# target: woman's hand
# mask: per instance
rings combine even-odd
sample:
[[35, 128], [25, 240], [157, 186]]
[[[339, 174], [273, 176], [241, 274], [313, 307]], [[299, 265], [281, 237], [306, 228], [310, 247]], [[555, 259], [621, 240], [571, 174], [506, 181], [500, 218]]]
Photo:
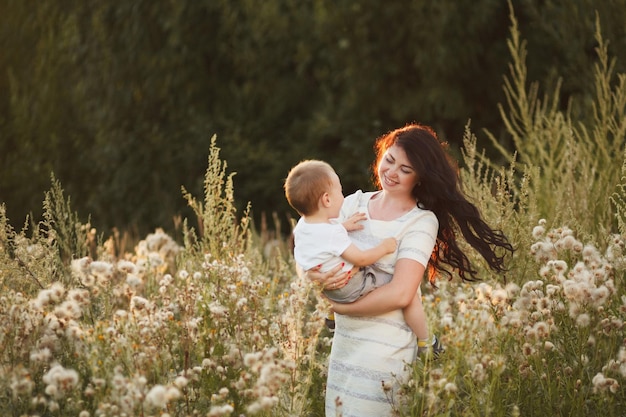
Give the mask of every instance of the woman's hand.
[[308, 279], [317, 284], [321, 288], [325, 290], [332, 290], [339, 289], [345, 286], [353, 275], [358, 269], [358, 267], [353, 268], [352, 270], [341, 272], [343, 264], [341, 264], [326, 272], [320, 272], [320, 266], [305, 271], [304, 276]]

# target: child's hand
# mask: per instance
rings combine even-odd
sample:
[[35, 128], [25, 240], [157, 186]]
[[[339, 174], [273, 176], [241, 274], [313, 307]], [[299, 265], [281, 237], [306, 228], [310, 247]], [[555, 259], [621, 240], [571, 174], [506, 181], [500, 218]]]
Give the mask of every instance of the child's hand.
[[367, 217], [365, 213], [357, 212], [352, 215], [344, 222], [342, 224], [348, 232], [353, 231], [360, 230], [364, 228], [364, 226], [358, 222], [365, 221]]
[[382, 241], [381, 245], [385, 249], [387, 253], [392, 253], [396, 251], [397, 247], [398, 244], [396, 239], [394, 238], [387, 238]]

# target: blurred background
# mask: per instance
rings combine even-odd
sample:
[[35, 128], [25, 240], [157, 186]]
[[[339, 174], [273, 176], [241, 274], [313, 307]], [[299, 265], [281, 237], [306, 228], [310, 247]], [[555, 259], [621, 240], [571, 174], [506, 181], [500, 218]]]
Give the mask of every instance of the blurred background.
[[[504, 102], [503, 77], [508, 74], [509, 3], [503, 0], [439, 0], [349, 1], [327, 0], [70, 0], [45, 1], [0, 0], [0, 199], [14, 228], [21, 229], [28, 214], [38, 222], [45, 191], [50, 190], [52, 173], [60, 181], [75, 211], [105, 235], [115, 228], [140, 236], [160, 227], [174, 234], [181, 218], [191, 216], [181, 192], [181, 185], [201, 199], [210, 139], [216, 133], [221, 156], [234, 176], [235, 200], [241, 210], [250, 202], [256, 224], [264, 214], [282, 221], [295, 214], [285, 201], [282, 185], [289, 168], [304, 158], [317, 158], [330, 162], [341, 176], [345, 194], [358, 189], [370, 189], [374, 139], [387, 131], [413, 121], [430, 124], [456, 153], [469, 120], [480, 146], [491, 152], [483, 131], [488, 130], [506, 147], [510, 146], [497, 109]], [[578, 1], [512, 0], [511, 4], [528, 48], [528, 80], [539, 82], [542, 91], [551, 91], [562, 76], [561, 103], [565, 108], [573, 97], [577, 107], [569, 109], [585, 119], [593, 93], [593, 66], [597, 59], [594, 39], [596, 12], [618, 72], [626, 73], [626, 0]]]

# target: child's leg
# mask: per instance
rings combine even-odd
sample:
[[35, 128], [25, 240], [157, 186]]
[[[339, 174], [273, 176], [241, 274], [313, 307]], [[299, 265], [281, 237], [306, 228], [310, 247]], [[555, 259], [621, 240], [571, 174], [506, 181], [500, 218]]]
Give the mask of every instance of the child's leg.
[[418, 350], [417, 351], [418, 355], [425, 354], [430, 351], [435, 359], [446, 350], [445, 349], [436, 336], [430, 336], [425, 313], [421, 300], [421, 293], [419, 290], [410, 304], [402, 311], [406, 322], [416, 335], [418, 340], [417, 343]]

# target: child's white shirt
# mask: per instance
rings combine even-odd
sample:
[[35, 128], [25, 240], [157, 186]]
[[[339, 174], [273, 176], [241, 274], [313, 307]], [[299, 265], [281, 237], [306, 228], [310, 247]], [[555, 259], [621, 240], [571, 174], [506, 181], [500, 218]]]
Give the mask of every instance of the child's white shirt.
[[321, 264], [321, 272], [328, 271], [343, 262], [345, 263], [343, 270], [346, 271], [351, 269], [353, 265], [341, 258], [341, 255], [352, 243], [347, 231], [344, 226], [338, 223], [308, 223], [301, 217], [293, 230], [295, 247], [294, 250], [294, 256], [296, 263], [306, 271]]

